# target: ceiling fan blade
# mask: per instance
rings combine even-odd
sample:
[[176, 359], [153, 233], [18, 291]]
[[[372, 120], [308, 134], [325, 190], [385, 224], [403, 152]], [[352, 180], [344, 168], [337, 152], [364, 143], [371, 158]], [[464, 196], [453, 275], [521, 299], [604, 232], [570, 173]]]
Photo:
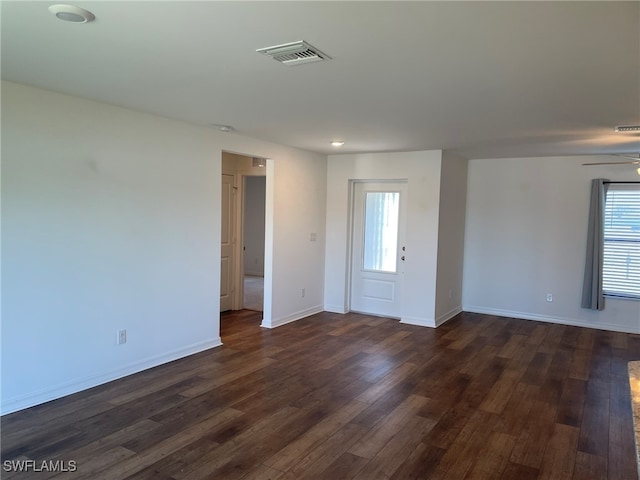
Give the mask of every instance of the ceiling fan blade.
[[635, 156], [622, 154], [618, 154], [617, 156], [624, 158], [630, 159], [636, 161], [640, 161], [640, 154]]
[[632, 161], [614, 162], [604, 162], [586, 163], [581, 164], [584, 166], [589, 166], [610, 165], [640, 165], [640, 160], [636, 161]]

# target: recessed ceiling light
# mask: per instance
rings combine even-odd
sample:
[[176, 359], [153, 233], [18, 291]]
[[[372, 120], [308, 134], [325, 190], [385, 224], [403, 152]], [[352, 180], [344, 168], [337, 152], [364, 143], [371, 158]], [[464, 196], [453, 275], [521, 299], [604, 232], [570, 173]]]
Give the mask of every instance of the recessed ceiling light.
[[65, 21], [76, 23], [87, 23], [92, 21], [95, 19], [95, 15], [89, 11], [75, 6], [69, 5], [57, 4], [49, 7], [48, 10], [59, 19]]
[[231, 132], [235, 129], [232, 126], [228, 125], [217, 125], [218, 129], [223, 132]]
[[331, 145], [335, 147], [339, 147], [343, 146], [345, 142], [343, 141], [333, 141], [332, 140]]
[[613, 129], [617, 132], [639, 131], [640, 131], [640, 125], [624, 125], [622, 126], [617, 126]]

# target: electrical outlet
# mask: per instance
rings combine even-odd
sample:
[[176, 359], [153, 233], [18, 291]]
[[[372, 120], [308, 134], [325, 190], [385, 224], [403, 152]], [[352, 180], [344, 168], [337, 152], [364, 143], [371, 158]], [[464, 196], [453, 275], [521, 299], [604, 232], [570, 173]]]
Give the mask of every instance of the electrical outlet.
[[125, 344], [127, 340], [126, 328], [122, 330], [118, 330], [117, 335], [117, 344]]
[[547, 293], [546, 300], [548, 302], [552, 302], [553, 300], [553, 294], [551, 293]]
[[310, 235], [310, 240], [311, 242], [315, 242], [317, 239], [317, 234], [315, 232], [311, 232]]
[[301, 290], [301, 298], [304, 298], [306, 294], [306, 290], [307, 289], [303, 288]]

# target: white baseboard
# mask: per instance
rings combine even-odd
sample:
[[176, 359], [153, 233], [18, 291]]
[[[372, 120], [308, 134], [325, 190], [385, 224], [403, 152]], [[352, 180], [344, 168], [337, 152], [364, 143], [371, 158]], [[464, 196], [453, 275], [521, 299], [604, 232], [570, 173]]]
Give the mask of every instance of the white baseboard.
[[406, 316], [402, 316], [400, 322], [402, 324], [406, 324], [426, 327], [435, 328], [437, 326], [435, 321], [433, 318], [419, 317]]
[[436, 327], [438, 327], [454, 317], [463, 311], [461, 306], [457, 306], [451, 310], [441, 315], [436, 318], [435, 323]]
[[273, 319], [268, 323], [263, 320], [260, 327], [269, 328], [275, 328], [301, 319], [324, 311], [323, 306], [319, 305], [307, 309], [296, 312], [284, 317]]
[[155, 356], [135, 362], [113, 371], [104, 374], [77, 379], [41, 390], [22, 395], [2, 401], [0, 415], [8, 414], [94, 387], [130, 375], [209, 349], [223, 345], [220, 336], [218, 338], [196, 343], [169, 353]]
[[333, 305], [329, 305], [325, 304], [324, 307], [324, 311], [330, 312], [332, 313], [345, 314], [349, 312], [348, 306], [344, 305], [339, 306]]
[[638, 334], [640, 333], [640, 329], [626, 328], [619, 325], [604, 323], [594, 323], [563, 317], [554, 317], [524, 312], [488, 308], [469, 305], [463, 305], [463, 311], [467, 312], [485, 314], [527, 320], [539, 321], [543, 322], [588, 328], [602, 330]]

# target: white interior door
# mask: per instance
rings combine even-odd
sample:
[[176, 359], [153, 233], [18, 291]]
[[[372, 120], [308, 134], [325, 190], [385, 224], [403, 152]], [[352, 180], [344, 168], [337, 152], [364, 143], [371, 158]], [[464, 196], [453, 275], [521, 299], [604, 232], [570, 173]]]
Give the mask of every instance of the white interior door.
[[226, 174], [222, 174], [222, 180], [221, 245], [221, 273], [220, 296], [220, 312], [233, 309], [233, 296], [234, 248], [234, 218], [235, 204], [234, 181], [234, 175]]
[[355, 182], [353, 193], [353, 216], [350, 305], [351, 310], [366, 313], [397, 318], [401, 317], [402, 284], [405, 258], [404, 245], [405, 219], [405, 208], [407, 193], [407, 182]]

